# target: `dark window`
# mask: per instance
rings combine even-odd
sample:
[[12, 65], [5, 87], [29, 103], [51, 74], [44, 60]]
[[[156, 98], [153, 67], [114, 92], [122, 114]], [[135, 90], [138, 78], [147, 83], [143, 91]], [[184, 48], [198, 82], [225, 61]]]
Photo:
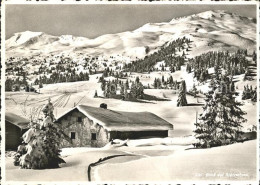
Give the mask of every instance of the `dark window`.
[[75, 139], [76, 137], [76, 133], [75, 132], [71, 132], [71, 139]]
[[82, 122], [82, 117], [78, 117], [78, 122]]
[[96, 133], [91, 133], [91, 140], [96, 140]]

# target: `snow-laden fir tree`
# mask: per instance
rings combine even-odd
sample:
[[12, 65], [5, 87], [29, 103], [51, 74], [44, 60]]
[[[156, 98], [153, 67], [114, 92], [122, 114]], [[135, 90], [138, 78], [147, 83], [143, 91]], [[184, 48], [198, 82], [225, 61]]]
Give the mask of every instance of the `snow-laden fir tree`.
[[60, 156], [60, 151], [61, 153], [60, 146], [61, 140], [64, 135], [60, 128], [54, 123], [53, 106], [49, 99], [49, 103], [45, 106], [43, 110], [44, 118], [41, 120], [31, 122], [29, 130], [23, 135], [23, 144], [19, 146], [15, 158], [14, 165], [22, 167], [20, 168], [33, 169], [58, 168], [60, 163], [66, 163]]
[[188, 105], [187, 104], [186, 93], [186, 84], [184, 79], [181, 83], [180, 87], [179, 92], [177, 103], [177, 107], [184, 106]]
[[231, 87], [232, 81], [227, 77], [221, 77], [223, 78], [219, 81], [215, 79], [211, 81], [211, 90], [207, 93], [205, 101], [206, 103], [203, 108], [203, 113], [200, 115], [198, 123], [195, 123], [196, 128], [195, 132], [195, 136], [200, 142], [193, 144], [197, 147], [202, 148], [206, 148], [216, 146], [224, 145], [236, 142], [240, 139], [241, 133], [242, 123], [247, 121], [243, 116], [247, 113], [243, 112], [240, 107], [243, 104], [235, 100], [235, 93], [231, 91]]

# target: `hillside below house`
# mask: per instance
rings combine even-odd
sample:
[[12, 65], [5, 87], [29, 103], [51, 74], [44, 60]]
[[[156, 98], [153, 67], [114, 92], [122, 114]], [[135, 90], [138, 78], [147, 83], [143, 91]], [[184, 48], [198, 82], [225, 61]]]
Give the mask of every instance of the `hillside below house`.
[[20, 145], [22, 140], [21, 138], [22, 136], [28, 129], [29, 120], [15, 114], [8, 112], [5, 115], [5, 144], [6, 150], [16, 150], [19, 145]]
[[64, 140], [62, 144], [63, 147], [81, 147], [85, 146], [98, 147], [103, 147], [113, 139], [135, 139], [157, 137], [163, 138], [164, 137], [168, 137], [168, 133], [173, 130], [173, 125], [163, 119], [152, 113], [148, 112], [127, 112], [110, 110], [105, 108], [100, 108], [83, 105], [79, 105], [61, 115], [56, 121], [56, 122], [60, 124], [65, 134], [69, 136], [72, 140], [72, 144]]

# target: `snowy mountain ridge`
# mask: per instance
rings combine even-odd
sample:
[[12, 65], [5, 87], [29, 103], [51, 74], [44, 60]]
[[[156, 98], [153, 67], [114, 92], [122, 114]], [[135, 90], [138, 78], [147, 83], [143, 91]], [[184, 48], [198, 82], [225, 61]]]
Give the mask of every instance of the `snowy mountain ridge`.
[[23, 56], [42, 55], [57, 54], [63, 52], [69, 54], [70, 52], [83, 53], [96, 56], [99, 55], [113, 55], [118, 54], [124, 56], [129, 56], [143, 58], [146, 54], [146, 48], [149, 47], [149, 51], [151, 52], [155, 51], [166, 42], [185, 36], [193, 41], [190, 56], [195, 56], [205, 52], [219, 50], [228, 50], [247, 49], [250, 51], [255, 50], [256, 40], [256, 24], [254, 19], [240, 16], [236, 14], [218, 10], [214, 11], [208, 11], [184, 17], [176, 18], [172, 19], [170, 22], [158, 23], [148, 23], [141, 27], [133, 31], [129, 31], [115, 34], [106, 34], [93, 39], [82, 37], [77, 37], [70, 35], [53, 36], [42, 32], [34, 32], [28, 31], [17, 33], [6, 41], [6, 52], [7, 56]]

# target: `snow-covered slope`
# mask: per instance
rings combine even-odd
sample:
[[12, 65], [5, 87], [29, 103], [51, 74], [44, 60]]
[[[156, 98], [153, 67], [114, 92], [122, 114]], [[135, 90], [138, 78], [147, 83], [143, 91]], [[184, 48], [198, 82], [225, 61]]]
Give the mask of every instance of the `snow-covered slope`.
[[194, 56], [208, 51], [217, 50], [227, 50], [247, 49], [251, 51], [256, 49], [256, 24], [254, 19], [240, 16], [236, 14], [220, 11], [208, 11], [186, 17], [174, 18], [170, 22], [160, 23], [149, 23], [133, 31], [124, 32], [120, 33], [103, 35], [94, 39], [90, 39], [82, 37], [76, 37], [69, 35], [53, 36], [40, 32], [32, 32], [28, 31], [17, 33], [12, 37], [6, 41], [6, 50], [7, 56], [16, 56], [45, 55], [52, 53], [56, 54], [62, 52], [70, 53], [81, 52], [92, 55], [109, 55], [120, 54], [125, 56], [140, 57], [140, 58], [146, 56], [145, 47], [149, 46], [150, 52], [155, 50], [164, 43], [184, 36], [189, 38], [193, 41], [190, 56]]

